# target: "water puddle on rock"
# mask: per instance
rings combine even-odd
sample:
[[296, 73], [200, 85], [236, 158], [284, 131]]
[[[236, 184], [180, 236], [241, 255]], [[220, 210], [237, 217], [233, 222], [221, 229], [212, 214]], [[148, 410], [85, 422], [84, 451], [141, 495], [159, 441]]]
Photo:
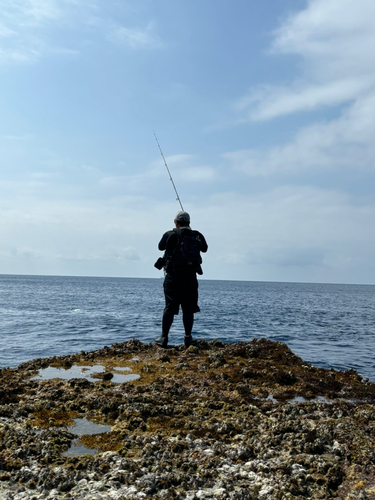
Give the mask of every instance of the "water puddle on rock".
[[[31, 378], [34, 380], [48, 380], [58, 378], [68, 380], [75, 378], [80, 378], [87, 379], [91, 381], [97, 381], [103, 379], [99, 376], [104, 373], [108, 374], [108, 370], [103, 365], [85, 366], [80, 366], [74, 365], [69, 368], [60, 368], [50, 367], [39, 370], [38, 375]], [[110, 372], [114, 376], [109, 380], [114, 383], [123, 383], [138, 379], [141, 377], [137, 374], [131, 373], [126, 374], [121, 372], [131, 371], [131, 368], [127, 367], [115, 367], [117, 368], [111, 368]]]
[[75, 425], [68, 428], [69, 432], [70, 432], [79, 436], [77, 439], [73, 440], [71, 446], [68, 451], [62, 453], [62, 456], [68, 457], [72, 457], [76, 456], [89, 454], [90, 455], [95, 455], [97, 452], [97, 450], [86, 446], [82, 443], [80, 438], [83, 436], [103, 434], [111, 430], [111, 426], [107, 425], [97, 424], [89, 420], [85, 417], [80, 419], [74, 419]]
[[286, 401], [287, 404], [291, 404], [308, 403], [323, 403], [330, 404], [329, 400], [323, 396], [318, 396], [314, 398], [310, 399], [305, 399], [304, 397], [300, 396], [295, 396], [291, 399]]
[[323, 396], [318, 396], [314, 398], [307, 399], [301, 396], [294, 396], [293, 398], [289, 399], [280, 398], [280, 399], [275, 398], [272, 394], [269, 394], [266, 399], [262, 398], [255, 398], [261, 401], [271, 401], [272, 403], [279, 404], [289, 404], [312, 403], [318, 403], [316, 402], [329, 404], [332, 402]]

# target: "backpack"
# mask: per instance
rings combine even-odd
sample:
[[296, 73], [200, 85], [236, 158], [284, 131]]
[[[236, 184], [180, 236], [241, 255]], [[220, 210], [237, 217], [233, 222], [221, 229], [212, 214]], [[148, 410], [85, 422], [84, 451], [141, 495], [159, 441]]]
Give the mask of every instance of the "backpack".
[[184, 269], [188, 270], [189, 269], [195, 272], [199, 269], [202, 259], [200, 253], [201, 243], [198, 235], [190, 229], [178, 229], [173, 232], [171, 236], [175, 234], [177, 238], [176, 245], [172, 253], [168, 259], [168, 264], [172, 264], [168, 270]]

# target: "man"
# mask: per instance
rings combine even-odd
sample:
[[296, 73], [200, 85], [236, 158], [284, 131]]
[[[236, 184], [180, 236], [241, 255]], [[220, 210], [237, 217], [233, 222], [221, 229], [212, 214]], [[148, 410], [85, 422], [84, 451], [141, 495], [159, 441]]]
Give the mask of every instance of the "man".
[[162, 237], [158, 246], [159, 250], [165, 251], [163, 263], [165, 275], [164, 285], [165, 305], [162, 321], [162, 336], [155, 341], [158, 346], [165, 348], [168, 344], [168, 335], [175, 315], [179, 314], [179, 305], [182, 309], [182, 316], [185, 333], [184, 343], [186, 347], [197, 344], [197, 340], [192, 338], [192, 330], [195, 313], [200, 311], [198, 304], [198, 282], [196, 274], [202, 274], [200, 252], [206, 252], [208, 248], [205, 238], [201, 233], [190, 228], [190, 215], [186, 212], [182, 211], [177, 213], [175, 220], [175, 229], [166, 232]]

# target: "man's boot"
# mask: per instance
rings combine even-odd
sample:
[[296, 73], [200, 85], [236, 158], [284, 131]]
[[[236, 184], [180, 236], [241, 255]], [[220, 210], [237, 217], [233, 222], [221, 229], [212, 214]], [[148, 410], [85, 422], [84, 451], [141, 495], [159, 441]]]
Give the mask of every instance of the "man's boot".
[[168, 335], [161, 334], [160, 338], [159, 338], [155, 340], [155, 344], [160, 347], [165, 348], [167, 347], [168, 343]]
[[184, 343], [185, 347], [196, 346], [197, 346], [198, 342], [196, 339], [195, 339], [190, 335], [185, 335], [184, 339]]

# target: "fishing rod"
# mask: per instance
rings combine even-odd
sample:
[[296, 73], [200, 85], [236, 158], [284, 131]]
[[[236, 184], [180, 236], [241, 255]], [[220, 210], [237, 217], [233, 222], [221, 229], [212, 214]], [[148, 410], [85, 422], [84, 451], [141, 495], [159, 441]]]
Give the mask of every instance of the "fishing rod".
[[178, 198], [176, 198], [179, 203], [181, 207], [181, 210], [184, 211], [182, 204], [180, 199], [175, 185], [173, 180], [169, 169], [164, 156], [161, 148], [155, 133], [154, 131], [154, 135], [158, 146], [165, 165], [169, 175], [171, 181], [175, 192], [177, 197]]

